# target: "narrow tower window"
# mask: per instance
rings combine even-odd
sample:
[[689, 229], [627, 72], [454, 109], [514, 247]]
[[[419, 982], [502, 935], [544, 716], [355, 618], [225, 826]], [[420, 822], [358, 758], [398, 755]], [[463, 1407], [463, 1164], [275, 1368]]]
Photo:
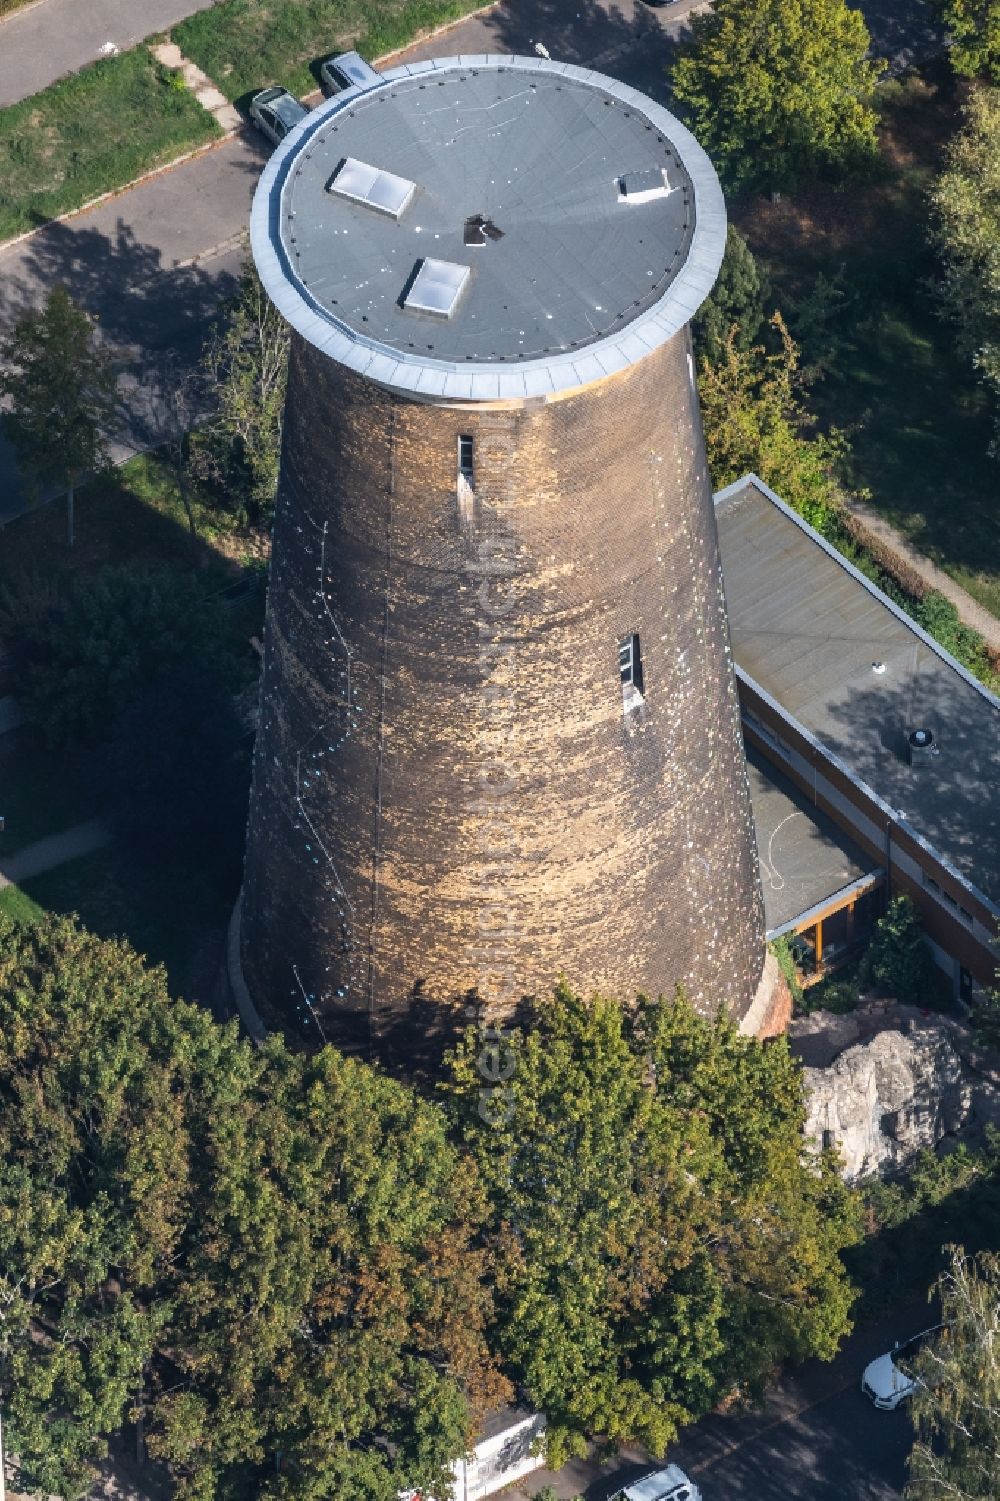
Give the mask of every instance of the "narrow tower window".
[[458, 458], [457, 491], [459, 517], [463, 523], [472, 520], [474, 496], [474, 438], [470, 435], [460, 435], [458, 439]]
[[619, 665], [623, 697], [623, 710], [626, 714], [638, 708], [644, 700], [643, 675], [639, 636], [636, 632], [620, 640], [618, 651]]

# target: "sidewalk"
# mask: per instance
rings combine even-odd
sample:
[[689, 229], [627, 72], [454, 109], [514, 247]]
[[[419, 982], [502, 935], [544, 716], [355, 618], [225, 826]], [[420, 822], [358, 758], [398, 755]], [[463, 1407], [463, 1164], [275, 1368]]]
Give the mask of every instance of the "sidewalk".
[[108, 43], [119, 51], [125, 51], [155, 32], [164, 31], [192, 13], [209, 7], [213, 0], [86, 0], [38, 0], [0, 20], [0, 107], [13, 104], [107, 54]]
[[94, 819], [54, 835], [48, 836], [10, 855], [0, 871], [0, 888], [21, 883], [103, 847], [112, 841], [112, 835], [101, 820]]
[[887, 549], [894, 553], [932, 589], [942, 594], [954, 604], [962, 622], [977, 631], [994, 651], [1000, 652], [1000, 619], [980, 604], [946, 573], [914, 547], [905, 536], [870, 506], [854, 501], [847, 501], [847, 509], [862, 527], [881, 541]]

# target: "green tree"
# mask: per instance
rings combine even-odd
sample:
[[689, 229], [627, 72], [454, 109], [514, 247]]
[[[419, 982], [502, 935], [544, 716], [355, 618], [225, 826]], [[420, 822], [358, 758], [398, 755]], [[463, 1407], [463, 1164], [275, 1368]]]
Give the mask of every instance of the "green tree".
[[958, 343], [998, 402], [994, 452], [1000, 457], [1000, 88], [978, 88], [969, 97], [963, 126], [950, 145], [945, 169], [931, 193], [931, 237], [943, 267], [939, 293], [942, 312], [953, 325]]
[[716, 1225], [709, 1249], [723, 1289], [722, 1355], [715, 1365], [718, 1392], [739, 1388], [759, 1396], [775, 1367], [787, 1358], [832, 1358], [850, 1326], [849, 1312], [856, 1294], [844, 1270], [842, 1252], [860, 1238], [860, 1203], [841, 1179], [835, 1155], [805, 1150], [802, 1137], [805, 1114], [801, 1070], [783, 1037], [765, 1044], [743, 1036], [725, 1013], [710, 1021], [700, 1018], [680, 995], [671, 1003], [645, 1007], [640, 1032], [652, 1066], [659, 1101], [707, 1130], [715, 1154], [707, 1184], [715, 1203]]
[[49, 292], [41, 309], [24, 312], [0, 347], [0, 394], [9, 398], [10, 410], [4, 414], [4, 426], [28, 478], [36, 486], [57, 484], [66, 490], [68, 545], [75, 541], [74, 492], [82, 477], [101, 469], [108, 461], [106, 435], [117, 406], [116, 379], [110, 355], [95, 340], [93, 321], [73, 303], [66, 289], [58, 286]]
[[756, 473], [809, 522], [823, 531], [840, 501], [833, 473], [846, 454], [846, 440], [835, 430], [810, 437], [805, 435], [814, 420], [805, 409], [797, 348], [780, 314], [770, 320], [780, 342], [777, 352], [770, 353], [761, 345], [744, 350], [732, 329], [716, 362], [703, 358], [700, 363], [699, 383], [709, 467], [715, 486], [724, 486], [750, 470]]
[[76, 581], [67, 600], [58, 608], [28, 623], [21, 640], [23, 706], [28, 717], [41, 729], [50, 747], [65, 746], [97, 738], [109, 731], [117, 715], [133, 697], [170, 667], [196, 663], [209, 670], [221, 664], [220, 645], [225, 625], [217, 605], [204, 601], [197, 578], [170, 568], [115, 565]]
[[188, 460], [193, 478], [214, 496], [220, 506], [242, 523], [269, 525], [277, 486], [289, 346], [289, 326], [265, 293], [251, 259], [243, 267], [239, 289], [209, 340], [201, 365], [205, 387], [214, 399], [214, 409], [191, 437]]
[[735, 328], [734, 343], [739, 350], [745, 351], [758, 343], [765, 325], [765, 306], [770, 292], [769, 281], [753, 255], [745, 238], [731, 223], [727, 230], [726, 249], [719, 275], [711, 292], [691, 322], [696, 351], [713, 365], [723, 358], [730, 332]]
[[446, 1467], [463, 1450], [482, 1411], [510, 1394], [485, 1347], [483, 1331], [490, 1312], [488, 1257], [473, 1239], [485, 1206], [473, 1166], [448, 1143], [441, 1108], [419, 1101], [410, 1089], [328, 1049], [305, 1059], [272, 1040], [250, 1060], [244, 1086], [210, 1086], [202, 1106], [208, 1124], [197, 1163], [199, 1207], [182, 1250], [185, 1270], [172, 1296], [171, 1366], [151, 1416], [150, 1449], [172, 1464], [185, 1498], [295, 1497], [297, 1501], [391, 1501], [407, 1485], [443, 1495]]
[[1000, 1256], [987, 1251], [968, 1258], [961, 1247], [951, 1247], [951, 1264], [936, 1283], [944, 1329], [923, 1348], [915, 1360], [915, 1371], [922, 1379], [912, 1399], [911, 1412], [916, 1434], [905, 1495], [908, 1501], [995, 1501], [1000, 1470]]
[[233, 1030], [222, 1031], [199, 1009], [169, 1003], [162, 970], [149, 971], [125, 944], [100, 941], [61, 918], [21, 928], [0, 914], [0, 1388], [8, 1450], [17, 1452], [26, 1488], [72, 1498], [86, 1488], [96, 1460], [142, 1386], [168, 1313], [155, 1291], [174, 1257], [187, 1222], [189, 1167], [184, 1107], [192, 1057], [200, 1053], [219, 1060], [236, 1045]]
[[484, 1331], [491, 1314], [489, 1254], [478, 1240], [486, 1203], [473, 1164], [448, 1141], [445, 1113], [404, 1086], [328, 1049], [310, 1058], [289, 1053], [276, 1038], [257, 1050], [202, 1010], [168, 998], [163, 971], [147, 969], [125, 944], [99, 941], [63, 918], [20, 927], [0, 915], [0, 1404], [28, 1489], [72, 1498], [85, 1489], [108, 1436], [130, 1415], [143, 1418], [150, 1449], [170, 1466], [181, 1496], [207, 1501], [273, 1496], [305, 1501], [391, 1501], [408, 1484], [443, 1493], [449, 1463], [463, 1451], [482, 1412], [511, 1394], [486, 1347]]
[[868, 59], [870, 39], [861, 11], [849, 9], [843, 0], [717, 0], [709, 12], [689, 16], [690, 38], [681, 44], [671, 80], [674, 97], [688, 112], [695, 132], [731, 190], [762, 186], [781, 190], [818, 174], [837, 176], [870, 162], [876, 156], [876, 115], [871, 102], [880, 67]]
[[[551, 1462], [580, 1449], [589, 1433], [620, 1441], [637, 1438], [660, 1453], [680, 1428], [735, 1386], [758, 1384], [763, 1369], [790, 1352], [830, 1354], [844, 1329], [850, 1293], [836, 1254], [850, 1236], [850, 1197], [827, 1161], [818, 1172], [803, 1155], [801, 1080], [788, 1052], [742, 1039], [729, 1021], [704, 1022], [684, 1000], [642, 1004], [631, 1013], [605, 997], [584, 1001], [564, 986], [532, 1007], [529, 1024], [485, 1041], [471, 1032], [452, 1056], [446, 1090], [464, 1138], [475, 1154], [490, 1201], [499, 1301], [493, 1337], [513, 1377], [548, 1415]], [[484, 1077], [506, 1079], [501, 1109], [482, 1108]]]
[[879, 918], [861, 964], [861, 979], [879, 990], [898, 996], [903, 1001], [918, 1003], [927, 998], [931, 986], [932, 964], [931, 954], [925, 939], [919, 913], [909, 896], [902, 894], [892, 898], [884, 915]]
[[942, 20], [949, 34], [951, 63], [957, 72], [968, 77], [982, 77], [1000, 85], [1000, 0], [939, 0], [939, 8]]

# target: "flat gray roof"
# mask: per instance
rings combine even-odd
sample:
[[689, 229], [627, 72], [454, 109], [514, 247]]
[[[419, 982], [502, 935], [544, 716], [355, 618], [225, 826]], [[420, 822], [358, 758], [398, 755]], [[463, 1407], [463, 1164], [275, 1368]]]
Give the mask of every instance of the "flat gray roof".
[[[545, 396], [591, 383], [635, 363], [683, 328], [713, 285], [724, 250], [726, 219], [719, 183], [705, 154], [681, 123], [643, 94], [592, 71], [541, 59], [492, 55], [438, 59], [393, 69], [371, 90], [351, 89], [322, 104], [286, 138], [267, 164], [255, 197], [252, 221], [253, 252], [267, 293], [295, 328], [327, 354], [382, 383], [434, 399], [484, 400]], [[470, 274], [450, 317], [405, 305], [406, 294], [427, 258], [469, 269]], [[362, 179], [355, 162], [415, 185], [399, 214], [329, 189], [347, 160], [351, 179]], [[629, 202], [620, 179], [642, 173]]]
[[776, 933], [877, 868], [877, 864], [828, 817], [808, 801], [799, 790], [752, 746], [746, 747], [751, 800], [760, 868], [767, 934]]
[[[927, 843], [992, 902], [1000, 901], [1000, 702], [757, 479], [749, 475], [716, 496], [721, 553], [734, 655], [738, 667], [842, 762], [845, 769], [891, 807], [897, 820]], [[939, 751], [910, 765], [906, 748], [908, 734], [919, 726], [932, 730]]]

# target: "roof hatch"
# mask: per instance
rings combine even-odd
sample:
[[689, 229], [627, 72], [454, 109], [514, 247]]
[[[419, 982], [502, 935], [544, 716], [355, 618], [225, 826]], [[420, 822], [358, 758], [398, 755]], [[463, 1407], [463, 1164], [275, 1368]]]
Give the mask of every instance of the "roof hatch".
[[470, 276], [470, 267], [432, 258], [426, 258], [419, 263], [419, 268], [403, 299], [403, 306], [408, 309], [424, 312], [447, 318], [452, 317]]
[[328, 184], [328, 191], [356, 203], [362, 204], [398, 220], [410, 202], [416, 190], [416, 185], [411, 181], [348, 156], [342, 162]]
[[666, 197], [673, 191], [669, 183], [666, 169], [661, 167], [653, 167], [647, 169], [626, 173], [618, 178], [619, 202], [636, 204]]

